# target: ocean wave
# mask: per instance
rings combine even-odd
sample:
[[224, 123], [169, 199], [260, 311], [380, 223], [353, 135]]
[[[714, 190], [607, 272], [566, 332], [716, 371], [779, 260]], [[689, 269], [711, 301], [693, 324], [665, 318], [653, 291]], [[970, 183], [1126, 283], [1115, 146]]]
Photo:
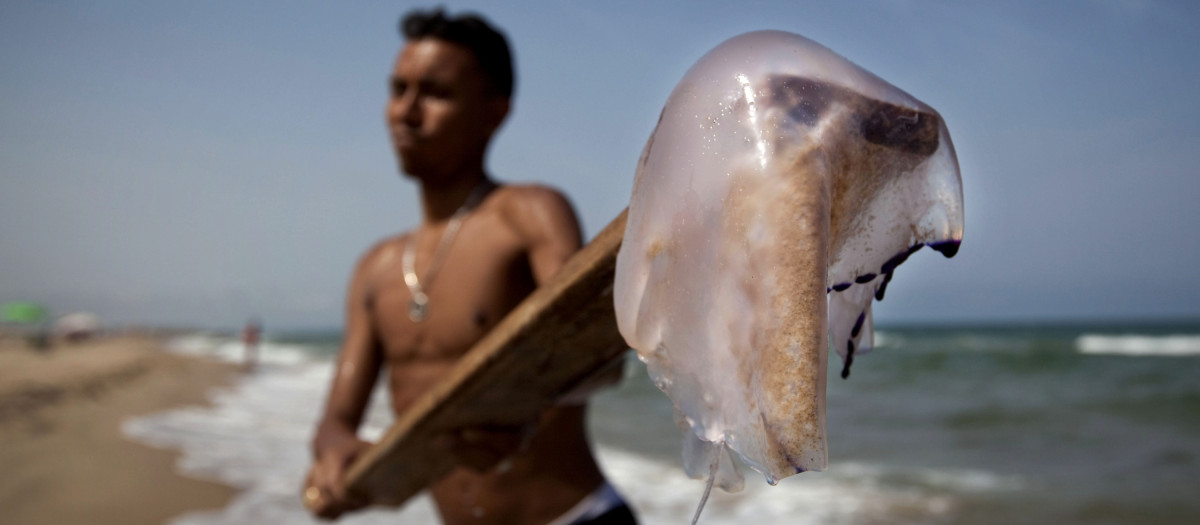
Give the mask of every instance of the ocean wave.
[[[316, 523], [300, 504], [298, 492], [311, 459], [308, 445], [333, 373], [333, 363], [328, 357], [289, 365], [290, 357], [241, 377], [235, 385], [213, 392], [210, 406], [184, 408], [129, 420], [121, 427], [127, 435], [152, 446], [182, 451], [178, 469], [186, 475], [223, 482], [242, 490], [225, 509], [193, 513], [174, 519], [173, 525], [229, 525], [247, 523]], [[800, 474], [771, 487], [753, 471], [747, 471], [746, 490], [733, 494], [715, 490], [701, 517], [706, 525], [753, 523], [837, 524], [928, 523], [953, 522], [956, 510], [977, 494], [1011, 490], [1021, 481], [982, 471], [905, 468], [858, 462], [835, 463], [827, 472]], [[627, 498], [644, 523], [684, 523], [691, 516], [704, 488], [704, 482], [687, 478], [679, 462], [600, 443], [595, 448], [601, 466], [617, 490]], [[437, 523], [437, 514], [428, 496], [422, 495], [399, 511], [384, 508], [350, 516], [343, 523], [354, 525]], [[231, 338], [195, 336], [174, 341], [173, 351], [231, 359], [241, 358]], [[377, 440], [392, 421], [385, 388], [379, 387], [368, 411], [363, 438]], [[626, 401], [633, 411], [645, 401], [636, 395]], [[266, 355], [287, 353], [286, 346]]]
[[936, 332], [926, 333], [910, 331], [889, 331], [877, 330], [874, 334], [875, 348], [882, 349], [906, 351], [917, 350], [948, 350], [986, 353], [1028, 350], [1037, 340], [1028, 336], [1009, 334], [989, 334], [966, 331], [954, 332]]
[[1135, 356], [1185, 356], [1200, 355], [1200, 335], [1186, 334], [1180, 334], [1156, 336], [1132, 334], [1122, 335], [1084, 334], [1076, 338], [1075, 345], [1078, 352], [1085, 354], [1109, 354]]
[[895, 486], [914, 487], [929, 491], [946, 491], [959, 494], [970, 494], [1008, 492], [1020, 490], [1024, 484], [1020, 477], [973, 469], [947, 469], [902, 467], [856, 462], [848, 462], [830, 468], [831, 474], [854, 484], [863, 484], [871, 486]]
[[[247, 355], [246, 346], [241, 340], [229, 337], [205, 334], [192, 334], [175, 337], [165, 344], [168, 351], [184, 355], [198, 356], [233, 363], [244, 363]], [[294, 366], [321, 360], [327, 360], [329, 357], [322, 357], [317, 349], [306, 345], [277, 343], [266, 339], [259, 344], [257, 356], [257, 364], [271, 366]]]
[[[777, 486], [770, 486], [753, 471], [746, 470], [746, 489], [737, 494], [714, 490], [700, 520], [709, 525], [727, 525], [760, 522], [775, 523], [784, 517], [792, 524], [935, 523], [951, 521], [963, 498], [981, 493], [1017, 490], [1022, 486], [1020, 479], [977, 470], [911, 469], [864, 463], [849, 462], [831, 466], [825, 473], [807, 473], [782, 480]], [[619, 449], [598, 446], [597, 455], [606, 475], [637, 511], [644, 523], [681, 523], [692, 514], [704, 488], [704, 481], [688, 479], [681, 466]]]
[[[311, 459], [309, 443], [333, 373], [333, 363], [328, 360], [289, 365], [279, 364], [293, 359], [284, 358], [243, 377], [233, 386], [215, 391], [210, 395], [211, 406], [184, 408], [124, 421], [122, 431], [129, 437], [151, 446], [182, 451], [178, 466], [183, 475], [220, 482], [242, 490], [233, 502], [224, 509], [187, 514], [173, 521], [173, 525], [229, 525], [249, 523], [323, 523], [311, 518], [300, 502], [299, 491]], [[436, 523], [436, 515], [431, 503], [419, 498], [402, 513], [403, 519], [397, 522], [396, 513], [382, 510], [361, 513], [339, 523], [370, 525], [389, 523]], [[393, 421], [383, 389], [377, 389], [360, 434], [364, 439], [377, 440]], [[176, 351], [211, 356], [227, 356], [227, 342], [193, 338], [180, 342]]]

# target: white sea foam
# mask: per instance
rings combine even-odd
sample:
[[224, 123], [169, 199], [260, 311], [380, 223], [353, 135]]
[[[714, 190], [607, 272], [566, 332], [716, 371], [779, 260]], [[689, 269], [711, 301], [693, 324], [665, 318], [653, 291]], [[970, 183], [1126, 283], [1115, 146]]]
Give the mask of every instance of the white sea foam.
[[964, 331], [931, 336], [927, 334], [915, 334], [911, 332], [897, 332], [883, 331], [877, 329], [874, 333], [875, 348], [882, 348], [903, 350], [915, 347], [922, 349], [951, 349], [956, 352], [991, 352], [1029, 349], [1030, 340], [1004, 335], [989, 335]]
[[[242, 490], [225, 509], [183, 515], [170, 522], [175, 525], [226, 525], [260, 523], [317, 524], [300, 505], [299, 490], [310, 461], [308, 445], [334, 369], [329, 358], [299, 349], [300, 359], [273, 359], [232, 386], [212, 393], [212, 406], [185, 408], [125, 421], [124, 433], [149, 445], [183, 451], [178, 468], [185, 475], [223, 482]], [[785, 522], [799, 524], [924, 523], [949, 521], [961, 499], [978, 493], [1011, 490], [1020, 482], [981, 471], [913, 469], [845, 462], [832, 465], [828, 471], [791, 477], [774, 487], [758, 482], [748, 483], [745, 491], [733, 495], [715, 490], [700, 520], [707, 525]], [[678, 463], [602, 445], [596, 447], [599, 461], [614, 486], [628, 499], [644, 523], [683, 523], [690, 517], [703, 489], [703, 482], [687, 478]], [[428, 497], [420, 496], [399, 511], [380, 509], [354, 514], [338, 522], [353, 525], [437, 523], [437, 513]], [[193, 338], [176, 342], [175, 351], [232, 360], [236, 354], [222, 338]], [[377, 388], [362, 434], [368, 439], [377, 439], [392, 420], [383, 388]]]
[[[299, 491], [311, 458], [308, 445], [334, 369], [329, 359], [315, 359], [313, 353], [296, 346], [263, 344], [259, 369], [239, 379], [238, 384], [211, 393], [212, 406], [185, 408], [125, 421], [121, 429], [129, 436], [148, 445], [183, 451], [178, 467], [184, 475], [223, 482], [242, 491], [229, 506], [221, 510], [186, 514], [171, 522], [177, 525], [223, 525], [259, 523], [322, 523], [311, 518], [300, 503]], [[380, 510], [360, 513], [339, 522], [354, 525], [370, 525], [386, 523], [436, 523], [436, 512], [424, 496], [407, 505], [401, 514]], [[175, 340], [172, 351], [236, 362], [242, 361], [240, 343], [216, 337], [197, 336]], [[366, 439], [378, 439], [392, 420], [384, 391], [380, 388], [371, 403], [361, 435]]]
[[[712, 525], [786, 522], [792, 524], [925, 523], [945, 521], [964, 495], [1016, 490], [1022, 485], [1019, 479], [976, 470], [907, 469], [862, 463], [847, 462], [831, 465], [827, 472], [806, 474], [784, 479], [776, 487], [759, 482], [748, 482], [744, 491], [737, 493], [713, 492], [702, 514], [701, 522]], [[599, 447], [598, 454], [607, 475], [637, 510], [644, 523], [683, 523], [693, 510], [704, 488], [702, 482], [687, 478], [679, 466], [621, 450]]]
[[[194, 334], [177, 337], [169, 341], [166, 346], [168, 350], [179, 354], [204, 357], [232, 363], [243, 363], [246, 358], [246, 347], [241, 341], [227, 337], [203, 334]], [[265, 340], [258, 345], [257, 364], [269, 366], [292, 366], [311, 361], [314, 356], [304, 345], [283, 344]]]
[[1112, 354], [1134, 356], [1183, 356], [1200, 355], [1200, 335], [1188, 334], [1180, 334], [1157, 336], [1130, 334], [1121, 335], [1084, 334], [1076, 338], [1075, 345], [1079, 352], [1085, 354]]

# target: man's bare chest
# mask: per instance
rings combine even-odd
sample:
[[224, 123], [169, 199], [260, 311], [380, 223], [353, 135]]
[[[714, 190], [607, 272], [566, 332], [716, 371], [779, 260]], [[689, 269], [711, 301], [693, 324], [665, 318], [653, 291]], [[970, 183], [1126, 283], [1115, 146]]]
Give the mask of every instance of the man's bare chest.
[[[414, 361], [436, 361], [457, 359], [497, 323], [534, 288], [527, 255], [519, 246], [481, 235], [473, 235], [465, 238], [448, 253], [434, 280], [422, 283], [421, 289], [427, 296], [422, 316], [413, 316], [414, 298], [411, 287], [405, 282], [405, 268], [398, 262], [377, 269], [367, 307], [376, 336], [389, 362], [393, 364]], [[414, 269], [417, 276], [428, 275], [428, 267], [417, 264]]]

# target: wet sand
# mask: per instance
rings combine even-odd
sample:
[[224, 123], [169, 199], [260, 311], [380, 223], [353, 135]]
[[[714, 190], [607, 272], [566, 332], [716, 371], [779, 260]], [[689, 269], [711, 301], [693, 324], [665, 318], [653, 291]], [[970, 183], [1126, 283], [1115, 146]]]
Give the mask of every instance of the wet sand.
[[224, 507], [236, 492], [223, 485], [181, 477], [176, 471], [177, 452], [155, 449], [132, 442], [121, 434], [120, 425], [127, 418], [191, 404], [205, 404], [209, 389], [230, 383], [239, 372], [229, 365], [169, 354], [161, 350], [161, 340], [150, 336], [122, 336], [69, 345], [61, 344], [43, 352], [32, 349], [19, 338], [0, 336], [0, 523], [39, 524], [90, 523], [95, 524], [158, 524], [188, 511]]

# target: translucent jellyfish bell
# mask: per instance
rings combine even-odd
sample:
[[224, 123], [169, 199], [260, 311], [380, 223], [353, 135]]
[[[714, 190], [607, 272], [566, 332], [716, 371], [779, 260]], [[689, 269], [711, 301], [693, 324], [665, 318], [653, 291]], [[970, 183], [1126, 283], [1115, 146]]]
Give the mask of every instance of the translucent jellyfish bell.
[[[617, 260], [614, 300], [620, 332], [645, 362], [653, 379], [675, 404], [685, 435], [685, 467], [698, 476], [720, 463], [728, 471], [727, 449], [773, 481], [807, 470], [823, 470], [827, 463], [824, 421], [827, 350], [829, 343], [845, 358], [845, 374], [853, 357], [872, 347], [871, 299], [881, 296], [897, 265], [925, 244], [952, 257], [963, 235], [962, 192], [956, 156], [943, 120], [932, 108], [820, 45], [796, 34], [765, 30], [737, 36], [716, 47], [692, 67], [671, 94], [639, 161], [623, 244]], [[715, 476], [725, 489], [740, 488], [740, 474], [725, 471]]]

